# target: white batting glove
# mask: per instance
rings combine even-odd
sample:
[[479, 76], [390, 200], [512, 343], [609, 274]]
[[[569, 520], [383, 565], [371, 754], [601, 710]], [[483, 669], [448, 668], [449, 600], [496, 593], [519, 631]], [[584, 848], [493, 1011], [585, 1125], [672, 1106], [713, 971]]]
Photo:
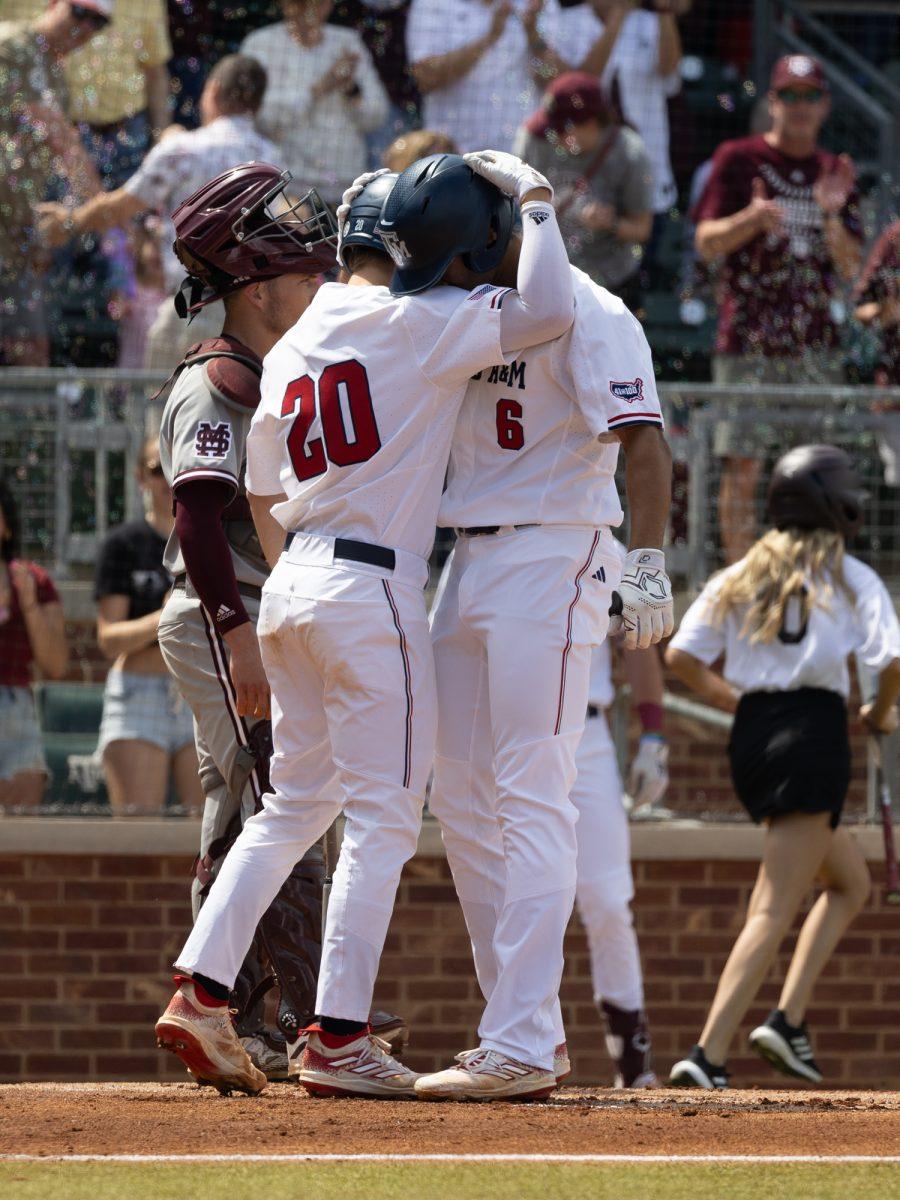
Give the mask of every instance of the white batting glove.
[[465, 154], [464, 159], [471, 169], [492, 183], [501, 191], [521, 201], [528, 192], [536, 188], [547, 188], [553, 197], [553, 188], [545, 177], [523, 160], [510, 153], [493, 150], [484, 150]]
[[610, 617], [609, 635], [623, 634], [622, 643], [626, 649], [645, 649], [670, 635], [674, 628], [674, 610], [671, 584], [665, 569], [664, 553], [657, 549], [636, 549], [628, 552], [624, 561], [622, 577], [617, 589], [622, 605], [621, 615]]
[[342, 228], [352, 203], [362, 192], [371, 181], [383, 174], [388, 173], [388, 168], [381, 168], [375, 171], [366, 172], [357, 177], [345, 190], [342, 195], [341, 202], [336, 211], [336, 216], [339, 230]]
[[667, 790], [669, 779], [667, 763], [669, 750], [667, 742], [662, 735], [654, 733], [646, 733], [641, 736], [636, 754], [632, 762], [629, 774], [627, 789], [636, 807], [653, 806], [660, 800]]

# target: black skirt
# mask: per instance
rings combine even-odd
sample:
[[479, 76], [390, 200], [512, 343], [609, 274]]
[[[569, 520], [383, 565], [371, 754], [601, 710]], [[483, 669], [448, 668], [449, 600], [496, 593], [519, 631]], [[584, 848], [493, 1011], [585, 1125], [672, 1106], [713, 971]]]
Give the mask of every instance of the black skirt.
[[728, 749], [733, 782], [739, 798], [756, 824], [770, 817], [793, 812], [830, 812], [832, 829], [838, 826], [849, 783], [851, 764], [846, 705], [840, 694], [824, 689], [804, 688], [792, 691], [747, 693], [739, 701]]

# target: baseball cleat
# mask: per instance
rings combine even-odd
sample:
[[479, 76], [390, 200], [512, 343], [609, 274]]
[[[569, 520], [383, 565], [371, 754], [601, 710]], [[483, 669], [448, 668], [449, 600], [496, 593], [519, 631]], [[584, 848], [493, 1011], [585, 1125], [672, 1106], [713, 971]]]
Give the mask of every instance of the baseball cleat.
[[409, 1038], [409, 1029], [402, 1017], [382, 1010], [372, 1010], [369, 1015], [369, 1024], [370, 1032], [376, 1037], [390, 1044], [391, 1054], [398, 1059], [406, 1049]]
[[615, 1089], [636, 1089], [659, 1087], [659, 1081], [652, 1067], [651, 1039], [643, 1010], [624, 1010], [604, 1000], [599, 1006], [607, 1028], [605, 1040], [608, 1053], [615, 1063], [616, 1069], [613, 1085]]
[[254, 1066], [235, 1032], [228, 1007], [224, 1005], [206, 1006], [198, 1000], [193, 980], [182, 977], [177, 991], [155, 1027], [158, 1046], [175, 1054], [199, 1084], [212, 1086], [224, 1094], [237, 1090], [253, 1095], [263, 1090], [267, 1082], [266, 1076]]
[[719, 1090], [728, 1088], [728, 1074], [723, 1065], [719, 1066], [709, 1063], [700, 1047], [695, 1045], [687, 1058], [675, 1063], [670, 1072], [667, 1086], [678, 1087], [697, 1087], [709, 1090]]
[[296, 1079], [312, 1096], [390, 1098], [412, 1097], [418, 1076], [391, 1056], [389, 1042], [366, 1032], [338, 1047], [329, 1047], [324, 1045], [318, 1032], [310, 1031]]
[[542, 1099], [552, 1094], [558, 1084], [553, 1071], [530, 1066], [494, 1050], [478, 1049], [457, 1056], [458, 1065], [437, 1073], [419, 1076], [415, 1085], [415, 1094], [419, 1099], [440, 1100], [479, 1100], [486, 1101], [500, 1099], [521, 1100]]
[[567, 1043], [564, 1041], [554, 1048], [554, 1056], [553, 1071], [558, 1085], [571, 1074], [572, 1068], [567, 1049]]
[[291, 1076], [291, 1066], [289, 1056], [289, 1047], [281, 1033], [261, 1028], [257, 1033], [239, 1039], [254, 1066], [263, 1073], [270, 1082], [288, 1080]]
[[808, 1036], [806, 1022], [799, 1026], [793, 1026], [788, 1023], [782, 1011], [775, 1009], [764, 1023], [749, 1034], [749, 1042], [753, 1049], [774, 1067], [783, 1073], [816, 1083], [821, 1082], [824, 1076], [814, 1059]]

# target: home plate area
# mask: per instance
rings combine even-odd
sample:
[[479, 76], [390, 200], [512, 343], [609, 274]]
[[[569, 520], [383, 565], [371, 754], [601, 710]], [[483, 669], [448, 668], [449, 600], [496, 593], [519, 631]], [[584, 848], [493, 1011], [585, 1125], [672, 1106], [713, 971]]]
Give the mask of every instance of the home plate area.
[[184, 1156], [338, 1156], [351, 1158], [388, 1155], [411, 1159], [439, 1155], [465, 1161], [471, 1156], [549, 1156], [565, 1161], [590, 1161], [593, 1156], [732, 1159], [748, 1156], [780, 1161], [826, 1158], [844, 1161], [872, 1156], [897, 1161], [900, 1154], [900, 1092], [736, 1091], [716, 1094], [668, 1089], [632, 1093], [602, 1089], [563, 1088], [545, 1103], [436, 1104], [412, 1101], [316, 1100], [291, 1084], [270, 1084], [259, 1097], [226, 1096], [186, 1083], [26, 1084], [0, 1085], [0, 1159], [139, 1156], [153, 1156], [157, 1161]]

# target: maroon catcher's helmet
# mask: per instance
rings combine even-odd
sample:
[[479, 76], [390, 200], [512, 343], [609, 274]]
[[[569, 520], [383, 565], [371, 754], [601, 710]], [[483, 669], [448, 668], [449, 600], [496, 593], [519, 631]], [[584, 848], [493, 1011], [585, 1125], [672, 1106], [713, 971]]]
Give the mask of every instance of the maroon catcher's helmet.
[[172, 215], [177, 234], [173, 249], [189, 273], [175, 298], [175, 309], [182, 318], [254, 281], [269, 279], [285, 274], [316, 274], [336, 267], [337, 226], [333, 214], [313, 188], [298, 199], [286, 192], [292, 175], [266, 163], [254, 162], [237, 165], [212, 179], [181, 204]]

